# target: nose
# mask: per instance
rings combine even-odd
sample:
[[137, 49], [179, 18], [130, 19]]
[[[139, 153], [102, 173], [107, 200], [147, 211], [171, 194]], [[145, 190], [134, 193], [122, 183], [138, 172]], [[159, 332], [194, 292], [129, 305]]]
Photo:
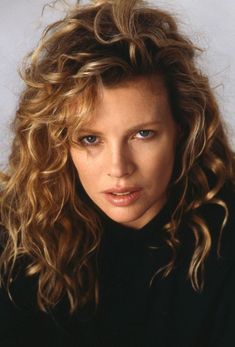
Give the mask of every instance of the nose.
[[128, 148], [127, 148], [123, 146], [115, 146], [112, 148], [110, 148], [110, 154], [108, 164], [108, 176], [116, 178], [120, 178], [126, 176], [128, 176], [132, 174], [135, 166], [130, 154]]

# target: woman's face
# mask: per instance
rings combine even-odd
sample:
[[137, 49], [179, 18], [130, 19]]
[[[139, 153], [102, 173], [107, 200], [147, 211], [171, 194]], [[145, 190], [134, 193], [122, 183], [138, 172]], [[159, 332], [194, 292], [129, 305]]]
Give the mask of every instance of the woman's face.
[[166, 191], [171, 178], [175, 154], [177, 128], [172, 116], [167, 93], [161, 77], [155, 76], [151, 78], [142, 77], [130, 82], [110, 88], [101, 88], [96, 106], [88, 122], [79, 132], [76, 146], [71, 147], [71, 156], [84, 189], [92, 201], [109, 217], [113, 220], [124, 225], [138, 229], [142, 227], [155, 216], [166, 202]]

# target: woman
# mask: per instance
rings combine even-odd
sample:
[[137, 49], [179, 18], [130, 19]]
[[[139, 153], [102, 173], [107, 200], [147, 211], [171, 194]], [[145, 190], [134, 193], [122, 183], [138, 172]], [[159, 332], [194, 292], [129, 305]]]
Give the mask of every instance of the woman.
[[86, 5], [76, 5], [64, 19], [49, 26], [22, 74], [27, 86], [21, 97], [14, 123], [15, 134], [7, 172], [1, 174], [1, 299], [0, 346], [7, 346], [176, 346], [185, 347], [232, 346], [234, 342], [235, 302], [233, 293], [235, 288], [234, 257], [234, 154], [230, 148], [215, 99], [207, 79], [196, 67], [195, 58], [198, 49], [180, 33], [172, 16], [141, 1], [112, 1], [104, 0]]

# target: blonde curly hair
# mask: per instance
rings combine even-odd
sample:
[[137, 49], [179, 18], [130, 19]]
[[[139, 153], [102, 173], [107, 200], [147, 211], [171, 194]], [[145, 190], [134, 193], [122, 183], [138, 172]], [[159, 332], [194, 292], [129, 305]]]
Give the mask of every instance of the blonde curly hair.
[[182, 134], [177, 148], [175, 168], [169, 190], [170, 195], [176, 202], [171, 218], [164, 227], [168, 237], [166, 241], [172, 250], [172, 259], [162, 270], [165, 276], [171, 272], [175, 263], [179, 241], [176, 234], [183, 217], [187, 214], [187, 223], [194, 235], [195, 245], [188, 272], [194, 290], [202, 289], [204, 264], [211, 247], [211, 234], [205, 221], [199, 213], [199, 208], [205, 204], [219, 204], [226, 210], [223, 226], [227, 217], [226, 203], [216, 196], [227, 181], [233, 183], [234, 171], [234, 155], [229, 146], [216, 101], [207, 79], [197, 67], [195, 59], [199, 50], [190, 40], [180, 33], [173, 16], [142, 1], [134, 0], [103, 0], [83, 5], [78, 3], [68, 13], [65, 18], [47, 27], [38, 46], [30, 55], [22, 73], [26, 86], [21, 96], [13, 127], [15, 135], [7, 171], [1, 174], [1, 195], [2, 253], [0, 259], [1, 281], [9, 287], [18, 259], [23, 256], [27, 258], [27, 275], [38, 275], [38, 305], [43, 310], [53, 307], [65, 294], [69, 300], [71, 312], [92, 300], [99, 302], [99, 281], [94, 260], [99, 248], [102, 232], [99, 218], [94, 209], [85, 202], [80, 194], [78, 177], [69, 154], [69, 150], [75, 135], [94, 106], [99, 85], [111, 86], [142, 75], [162, 73], [169, 94], [175, 120], [179, 124]]

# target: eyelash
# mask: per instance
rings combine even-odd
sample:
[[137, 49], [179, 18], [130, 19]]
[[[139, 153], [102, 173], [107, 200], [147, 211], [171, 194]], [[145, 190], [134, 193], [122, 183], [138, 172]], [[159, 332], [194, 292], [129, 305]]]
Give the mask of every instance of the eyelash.
[[[84, 146], [95, 146], [99, 145], [99, 141], [98, 143], [92, 142], [87, 142], [85, 141], [89, 138], [93, 138], [97, 139], [98, 137], [95, 135], [86, 135], [88, 136], [84, 136], [79, 139], [79, 143], [83, 145]], [[147, 130], [143, 129], [145, 130], [141, 130], [136, 133], [137, 134], [141, 133], [146, 132], [150, 133], [150, 136], [142, 137], [137, 137], [137, 139], [149, 139], [153, 137], [155, 133], [153, 130], [145, 129]]]

